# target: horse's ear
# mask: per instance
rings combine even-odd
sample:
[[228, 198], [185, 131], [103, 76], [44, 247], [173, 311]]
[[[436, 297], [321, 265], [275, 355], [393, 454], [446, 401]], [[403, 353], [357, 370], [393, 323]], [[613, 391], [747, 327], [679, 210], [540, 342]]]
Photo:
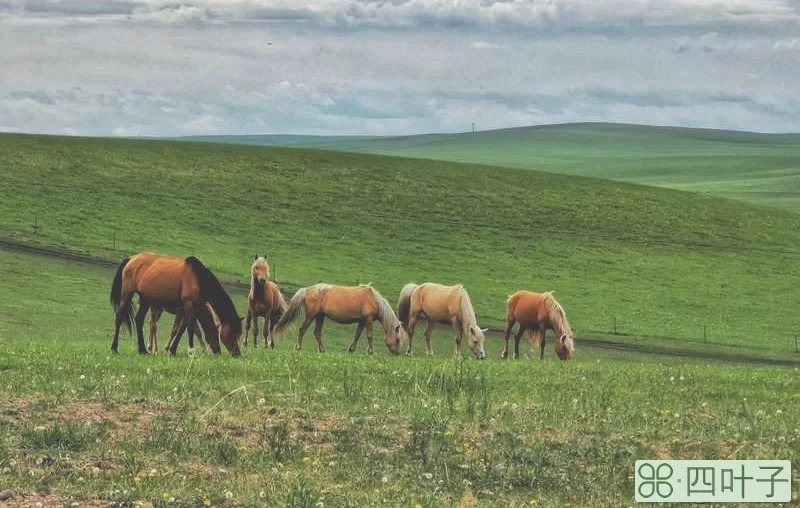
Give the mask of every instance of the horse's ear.
[[482, 327], [481, 332], [485, 333], [489, 330], [488, 326], [487, 328], [483, 328]]
[[258, 254], [254, 254], [254, 260], [257, 260], [259, 256]]
[[470, 334], [475, 334], [474, 327], [470, 326], [469, 330]]
[[561, 343], [564, 344], [567, 338], [567, 334], [562, 334], [560, 338]]

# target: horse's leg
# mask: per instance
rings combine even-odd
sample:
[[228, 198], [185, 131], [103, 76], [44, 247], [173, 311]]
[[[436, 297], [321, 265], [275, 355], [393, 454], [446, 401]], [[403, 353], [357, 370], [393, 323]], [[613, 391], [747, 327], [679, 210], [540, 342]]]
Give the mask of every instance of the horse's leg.
[[248, 343], [248, 336], [250, 331], [251, 325], [252, 315], [252, 311], [248, 308], [246, 319], [246, 330], [243, 345], [245, 347], [247, 347]]
[[546, 329], [542, 329], [537, 331], [537, 334], [539, 338], [539, 342], [540, 352], [539, 359], [542, 360], [543, 358], [545, 348], [546, 340]]
[[519, 359], [520, 352], [519, 351], [519, 347], [521, 338], [526, 329], [526, 327], [520, 322], [519, 328], [514, 338], [515, 342], [514, 347], [514, 360]]
[[432, 332], [434, 325], [433, 320], [427, 319], [426, 329], [425, 331], [426, 351], [428, 356], [432, 356], [434, 355], [432, 347]]
[[300, 327], [299, 331], [298, 340], [295, 346], [295, 349], [298, 350], [302, 349], [302, 345], [304, 336], [314, 317], [306, 314], [305, 320]]
[[374, 354], [373, 339], [373, 318], [370, 316], [366, 318], [366, 325], [368, 345], [368, 354]]
[[455, 344], [454, 349], [454, 356], [460, 359], [461, 355], [461, 347], [463, 339], [463, 328], [457, 319], [454, 319], [452, 323]]
[[359, 340], [365, 326], [365, 321], [359, 321], [357, 327], [354, 337], [353, 341], [349, 347], [347, 352], [353, 353], [356, 349], [357, 344]]
[[163, 308], [151, 306], [150, 323], [150, 328], [148, 349], [152, 355], [157, 352], [157, 325], [163, 311]]
[[140, 305], [135, 318], [135, 323], [137, 331], [138, 351], [141, 354], [149, 354], [145, 342], [143, 328], [145, 318], [150, 306], [146, 300], [140, 298]]
[[253, 314], [253, 348], [257, 348], [259, 332], [258, 323], [258, 314], [254, 313]]
[[274, 349], [275, 345], [273, 339], [270, 328], [271, 313], [269, 310], [265, 313], [264, 320], [264, 329], [263, 333], [265, 342], [265, 347], [269, 347]]
[[179, 321], [177, 317], [173, 325], [170, 342], [166, 348], [169, 352], [171, 356], [175, 356], [182, 336], [187, 328], [187, 323], [182, 317]]
[[413, 338], [417, 322], [419, 315], [418, 313], [414, 313], [412, 308], [412, 312], [410, 313], [408, 327], [408, 345], [406, 355], [409, 356], [413, 354]]
[[509, 340], [512, 329], [516, 321], [512, 316], [507, 318], [506, 328], [505, 326], [504, 335], [505, 345], [503, 350], [501, 354], [501, 358], [506, 359], [508, 355]]
[[316, 317], [316, 321], [314, 334], [318, 345], [318, 349], [320, 353], [325, 353], [325, 348], [322, 341], [322, 330], [323, 324], [325, 317], [324, 313], [320, 312]]
[[[173, 343], [179, 339], [179, 333], [178, 333], [181, 328], [183, 321], [183, 319], [181, 311], [177, 311], [170, 330], [168, 341], [165, 347], [164, 351], [169, 352], [172, 350]], [[182, 330], [180, 333], [183, 334]]]

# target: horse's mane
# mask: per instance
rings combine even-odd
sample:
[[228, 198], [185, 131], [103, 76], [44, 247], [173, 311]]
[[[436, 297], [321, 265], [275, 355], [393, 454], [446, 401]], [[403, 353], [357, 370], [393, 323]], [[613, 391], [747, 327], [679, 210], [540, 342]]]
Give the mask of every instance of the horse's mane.
[[543, 295], [548, 313], [548, 316], [554, 329], [559, 336], [565, 334], [572, 338], [572, 331], [566, 317], [565, 312], [560, 304], [553, 296], [553, 292], [545, 292]]
[[378, 305], [378, 316], [383, 326], [386, 333], [389, 334], [400, 321], [388, 301], [374, 288], [370, 285], [366, 285], [370, 290]]
[[470, 332], [469, 328], [474, 325], [477, 329], [477, 322], [473, 306], [472, 305], [471, 300], [464, 286], [458, 285], [459, 311], [459, 316], [462, 323], [464, 336], [468, 336]]
[[221, 322], [230, 326], [234, 333], [241, 333], [241, 321], [232, 300], [215, 275], [196, 257], [191, 256], [186, 258], [186, 262], [189, 263], [198, 279], [203, 296], [211, 305], [218, 316]]

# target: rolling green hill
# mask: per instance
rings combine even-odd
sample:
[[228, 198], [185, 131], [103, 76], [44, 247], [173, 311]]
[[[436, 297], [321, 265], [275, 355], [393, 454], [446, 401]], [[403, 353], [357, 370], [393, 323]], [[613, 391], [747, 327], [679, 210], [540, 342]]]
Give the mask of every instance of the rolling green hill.
[[190, 138], [207, 141], [307, 147], [485, 164], [601, 178], [707, 193], [800, 212], [800, 134], [764, 134], [719, 130], [590, 123], [529, 127], [470, 133], [377, 138], [287, 136]]
[[144, 249], [179, 255], [197, 254], [224, 278], [245, 280], [252, 252], [267, 252], [277, 279], [288, 288], [324, 281], [345, 284], [371, 282], [394, 303], [404, 282], [432, 280], [467, 285], [481, 321], [494, 325], [501, 323], [506, 296], [516, 289], [555, 290], [578, 335], [611, 330], [615, 317], [620, 332], [702, 340], [705, 325], [709, 341], [777, 351], [794, 350], [792, 336], [800, 326], [792, 297], [800, 280], [800, 217], [794, 214], [691, 193], [572, 176], [435, 161], [325, 151], [152, 141], [0, 135], [0, 167], [4, 184], [0, 193], [0, 236], [18, 241], [37, 242], [115, 259]]

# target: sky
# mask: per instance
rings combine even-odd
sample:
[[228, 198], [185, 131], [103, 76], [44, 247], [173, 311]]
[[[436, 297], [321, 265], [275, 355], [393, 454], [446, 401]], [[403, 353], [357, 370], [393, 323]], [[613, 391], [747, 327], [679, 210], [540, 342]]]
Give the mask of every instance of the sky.
[[152, 136], [247, 134], [384, 135], [469, 131], [474, 123], [479, 130], [570, 122], [611, 122], [717, 128], [767, 132], [800, 132], [800, 0], [174, 0], [0, 0], [0, 131], [83, 135]]

